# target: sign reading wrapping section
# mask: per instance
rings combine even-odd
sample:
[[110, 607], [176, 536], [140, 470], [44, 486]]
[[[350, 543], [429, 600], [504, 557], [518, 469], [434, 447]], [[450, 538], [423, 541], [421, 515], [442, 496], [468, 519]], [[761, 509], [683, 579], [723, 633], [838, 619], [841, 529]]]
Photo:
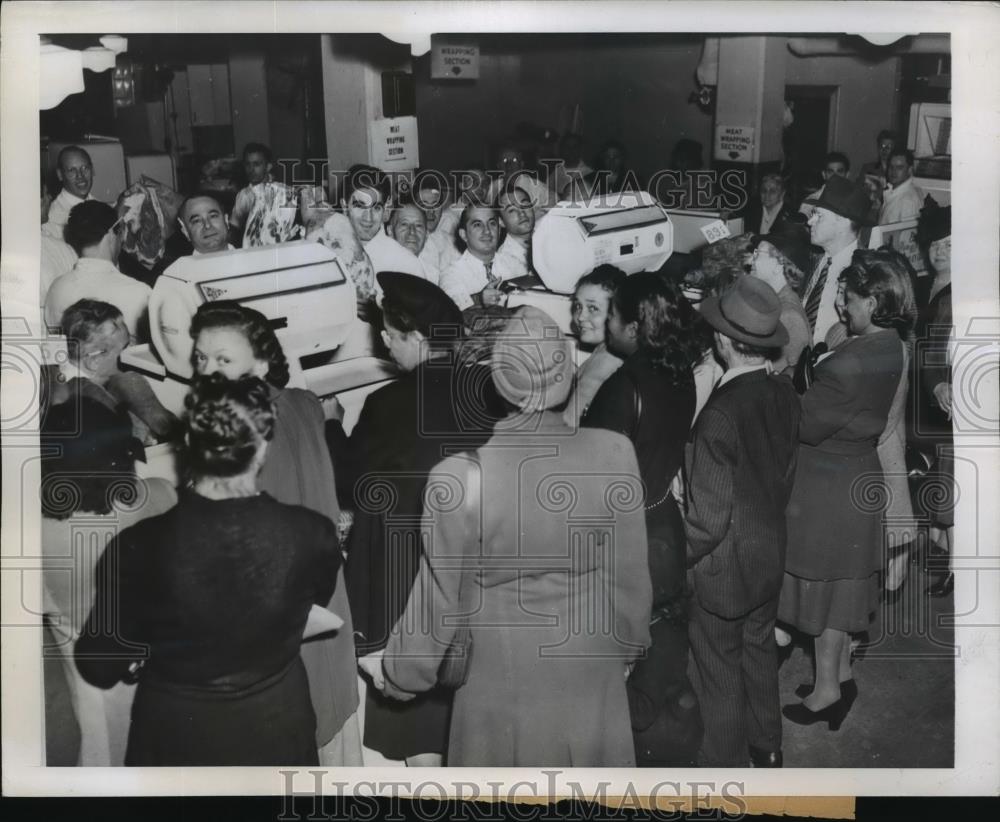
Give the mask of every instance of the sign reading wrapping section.
[[372, 121], [369, 125], [369, 151], [371, 164], [386, 171], [395, 170], [411, 170], [419, 166], [417, 119], [413, 116], [396, 118], [385, 118]]
[[737, 126], [717, 125], [715, 132], [714, 158], [719, 161], [742, 162], [753, 162], [752, 154], [754, 142], [754, 126]]
[[478, 79], [479, 73], [480, 56], [478, 42], [467, 37], [458, 37], [439, 35], [431, 35], [431, 79], [455, 79], [459, 80]]

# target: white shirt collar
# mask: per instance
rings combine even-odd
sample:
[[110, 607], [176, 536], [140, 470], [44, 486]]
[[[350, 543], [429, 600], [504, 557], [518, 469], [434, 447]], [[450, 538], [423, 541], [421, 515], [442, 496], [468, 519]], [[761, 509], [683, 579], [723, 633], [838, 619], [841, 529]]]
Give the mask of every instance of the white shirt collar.
[[[201, 256], [205, 254], [205, 252], [201, 252], [193, 247], [192, 256]], [[235, 250], [235, 247], [231, 244], [227, 243], [227, 251]], [[208, 252], [211, 253], [220, 253], [218, 252]]]
[[718, 388], [735, 378], [744, 374], [763, 369], [769, 374], [773, 371], [772, 364], [768, 361], [760, 364], [746, 365], [739, 366], [726, 370], [716, 386]]
[[92, 195], [88, 193], [88, 195], [85, 199], [77, 196], [68, 191], [67, 189], [63, 188], [60, 192], [56, 199], [60, 200], [70, 208], [83, 202], [94, 199]]

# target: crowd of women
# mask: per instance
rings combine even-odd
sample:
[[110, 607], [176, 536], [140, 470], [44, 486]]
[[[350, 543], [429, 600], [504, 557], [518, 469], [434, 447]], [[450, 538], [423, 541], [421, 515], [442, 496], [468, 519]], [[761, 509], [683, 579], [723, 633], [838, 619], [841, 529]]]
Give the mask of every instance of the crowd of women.
[[[685, 448], [722, 373], [717, 336], [674, 277], [654, 271], [627, 276], [606, 264], [582, 277], [573, 296], [573, 340], [537, 308], [509, 310], [482, 299], [464, 313], [445, 290], [424, 278], [387, 270], [377, 273], [380, 304], [368, 312], [401, 376], [368, 396], [356, 424], [347, 431], [339, 403], [325, 409], [311, 392], [289, 387], [286, 357], [266, 317], [234, 302], [201, 305], [191, 324], [194, 377], [176, 439], [184, 476], [180, 487], [134, 475], [140, 451], [128, 419], [81, 394], [48, 408], [43, 437], [57, 448], [42, 460], [43, 549], [95, 580], [91, 597], [46, 576], [47, 641], [65, 655], [73, 705], [50, 701], [50, 764], [61, 754], [82, 764], [175, 765], [369, 765], [365, 750], [412, 765], [575, 766], [762, 764], [748, 751], [741, 762], [716, 763], [707, 753], [716, 725], [698, 709], [708, 673], [688, 663], [689, 554], [685, 532]], [[949, 214], [937, 208], [922, 217], [921, 234], [934, 275], [927, 304], [917, 304], [910, 263], [892, 250], [859, 250], [840, 278], [841, 341], [821, 358], [774, 343], [758, 347], [774, 380], [793, 380], [800, 395], [797, 465], [786, 514], [787, 548], [774, 652], [761, 664], [778, 668], [778, 644], [814, 637], [817, 676], [783, 712], [788, 721], [839, 728], [854, 701], [851, 642], [864, 634], [879, 603], [886, 556], [885, 498], [859, 486], [889, 482], [877, 450], [887, 430], [921, 434], [925, 452], [947, 441], [951, 398], [946, 359], [913, 355], [917, 337], [941, 350], [940, 326], [950, 324]], [[738, 262], [709, 284], [719, 298], [751, 276], [769, 285], [766, 306], [789, 332], [802, 314], [802, 265], [786, 240], [791, 228], [777, 226], [767, 235], [744, 238]], [[73, 530], [101, 523], [107, 548], [97, 556], [66, 558]], [[928, 513], [945, 543], [951, 522], [947, 499]]]

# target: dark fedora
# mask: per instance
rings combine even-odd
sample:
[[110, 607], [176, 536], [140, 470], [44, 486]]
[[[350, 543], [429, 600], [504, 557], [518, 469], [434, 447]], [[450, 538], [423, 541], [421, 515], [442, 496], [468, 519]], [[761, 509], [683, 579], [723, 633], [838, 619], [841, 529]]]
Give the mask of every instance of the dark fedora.
[[929, 196], [925, 199], [925, 205], [921, 210], [918, 218], [917, 237], [918, 245], [926, 247], [933, 242], [951, 236], [951, 206], [941, 207]]
[[745, 276], [738, 279], [720, 295], [707, 298], [701, 304], [701, 314], [712, 327], [729, 338], [751, 345], [766, 347], [780, 347], [788, 341], [788, 332], [780, 320], [781, 306], [775, 291], [767, 284], [753, 276]]
[[872, 207], [871, 202], [863, 186], [846, 178], [836, 175], [827, 180], [820, 197], [806, 201], [818, 208], [822, 208], [863, 225], [871, 225], [870, 212]]
[[400, 272], [385, 271], [377, 273], [377, 280], [383, 291], [383, 308], [388, 302], [389, 308], [408, 318], [414, 327], [429, 339], [433, 336], [440, 339], [459, 339], [463, 325], [463, 315], [452, 299], [437, 285], [420, 277]]
[[770, 232], [765, 235], [753, 235], [750, 246], [755, 249], [761, 241], [766, 241], [774, 247], [803, 273], [808, 274], [812, 269], [813, 254], [817, 254], [822, 250], [810, 243], [810, 233], [807, 226], [799, 222], [786, 220], [779, 220], [772, 227]]

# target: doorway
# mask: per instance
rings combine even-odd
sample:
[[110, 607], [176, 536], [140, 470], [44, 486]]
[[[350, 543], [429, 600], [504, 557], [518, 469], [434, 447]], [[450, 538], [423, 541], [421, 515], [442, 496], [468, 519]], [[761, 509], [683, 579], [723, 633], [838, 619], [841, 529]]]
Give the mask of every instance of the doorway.
[[821, 172], [825, 155], [832, 144], [838, 86], [785, 86], [785, 100], [792, 110], [793, 123], [783, 131], [783, 151], [785, 159], [785, 171], [789, 181], [789, 199], [798, 202], [822, 186]]

